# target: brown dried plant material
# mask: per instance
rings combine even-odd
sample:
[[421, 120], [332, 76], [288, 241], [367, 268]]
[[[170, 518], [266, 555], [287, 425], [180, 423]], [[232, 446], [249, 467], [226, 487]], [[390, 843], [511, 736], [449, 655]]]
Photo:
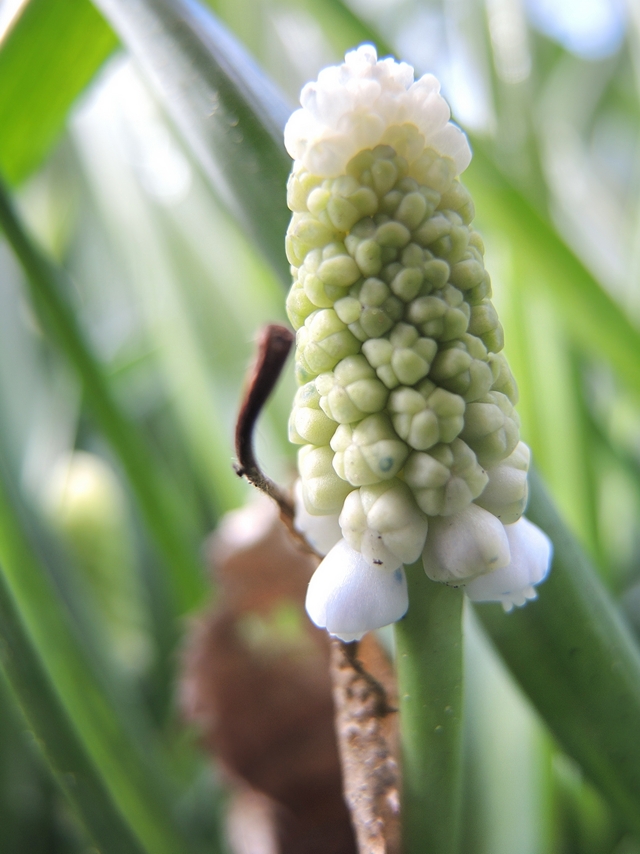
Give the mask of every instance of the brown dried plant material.
[[[272, 850], [280, 854], [355, 854], [356, 848], [349, 814], [342, 796], [341, 773], [333, 723], [334, 714], [329, 671], [329, 645], [326, 633], [315, 628], [305, 615], [303, 602], [308, 582], [318, 560], [299, 549], [279, 520], [276, 505], [262, 498], [249, 507], [228, 515], [212, 540], [210, 552], [220, 593], [214, 610], [202, 617], [193, 627], [187, 648], [182, 686], [182, 704], [188, 718], [200, 726], [205, 744], [217, 757], [232, 779], [244, 782], [243, 796], [232, 812], [231, 828], [245, 825], [246, 837], [250, 823], [263, 840], [266, 826], [272, 824]], [[257, 800], [247, 795], [246, 784], [270, 800]]]
[[390, 664], [373, 635], [369, 634], [359, 644], [345, 644], [336, 639], [331, 640], [331, 666], [336, 716], [336, 727], [342, 762], [345, 796], [350, 809], [356, 833], [359, 854], [397, 854], [400, 850], [400, 811], [398, 753], [398, 731], [395, 680]]

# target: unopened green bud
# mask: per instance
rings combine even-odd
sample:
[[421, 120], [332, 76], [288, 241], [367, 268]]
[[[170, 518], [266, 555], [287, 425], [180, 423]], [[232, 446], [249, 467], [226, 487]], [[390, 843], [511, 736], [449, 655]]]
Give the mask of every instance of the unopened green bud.
[[316, 310], [316, 306], [312, 303], [306, 294], [302, 285], [299, 280], [296, 280], [288, 294], [286, 302], [286, 308], [287, 314], [291, 323], [296, 330], [303, 326], [306, 319], [312, 312]]
[[307, 200], [311, 192], [322, 183], [322, 178], [314, 175], [305, 170], [301, 170], [290, 175], [287, 186], [287, 203], [289, 208], [294, 212], [304, 212], [307, 208]]
[[352, 487], [337, 475], [333, 466], [334, 453], [330, 446], [318, 447], [306, 445], [298, 452], [298, 468], [301, 476], [303, 500], [307, 511], [313, 515], [323, 515], [335, 513], [339, 513], [347, 494], [351, 491]]
[[467, 331], [471, 310], [459, 290], [450, 284], [435, 294], [420, 297], [414, 300], [408, 307], [408, 319], [417, 326], [424, 336], [443, 341], [449, 341], [460, 337]]
[[475, 216], [475, 208], [471, 195], [465, 186], [456, 179], [442, 196], [441, 203], [442, 208], [455, 211], [462, 219], [465, 224], [469, 225]]
[[349, 296], [336, 303], [335, 309], [339, 316], [348, 323], [350, 331], [361, 341], [384, 335], [402, 316], [404, 308], [402, 302], [396, 297], [392, 295], [388, 286], [381, 279], [370, 277], [353, 286], [349, 292]]
[[362, 349], [369, 362], [376, 370], [377, 375], [390, 390], [401, 384], [411, 386], [418, 382], [427, 375], [437, 351], [437, 344], [433, 339], [421, 337], [413, 325], [398, 322], [388, 339], [376, 338], [364, 342]]
[[387, 415], [379, 413], [367, 417], [354, 428], [345, 424], [339, 426], [331, 441], [331, 447], [335, 452], [333, 463], [334, 469], [341, 478], [355, 486], [372, 484], [394, 477], [402, 467], [409, 453], [407, 445], [398, 438]]
[[518, 390], [517, 385], [504, 354], [500, 352], [496, 354], [490, 354], [489, 358], [494, 380], [491, 390], [499, 392], [506, 395], [514, 406], [518, 403]]
[[360, 344], [333, 309], [321, 309], [312, 313], [298, 331], [296, 357], [299, 382], [305, 382], [321, 373], [332, 370], [340, 360], [359, 351]]
[[461, 397], [438, 387], [428, 379], [420, 383], [417, 389], [402, 387], [395, 390], [390, 394], [389, 403], [393, 425], [398, 435], [416, 450], [425, 450], [441, 442], [448, 443], [458, 436], [464, 425], [465, 402]]
[[461, 439], [455, 439], [449, 444], [441, 444], [431, 448], [429, 452], [413, 452], [407, 461], [404, 472], [405, 480], [412, 490], [419, 508], [429, 516], [443, 515], [447, 516], [458, 512], [468, 505], [482, 492], [488, 481], [488, 477], [479, 464], [474, 452]]
[[327, 445], [334, 433], [337, 425], [320, 407], [320, 395], [317, 390], [315, 383], [309, 382], [300, 388], [296, 394], [291, 415], [289, 421], [289, 440], [296, 444], [310, 444], [318, 446]]
[[488, 360], [488, 354], [481, 341], [466, 333], [462, 338], [444, 344], [434, 359], [430, 373], [430, 379], [452, 392], [460, 395], [467, 401], [473, 401], [485, 395], [492, 386], [494, 379]]
[[519, 440], [519, 418], [508, 398], [499, 392], [490, 392], [486, 395], [467, 405], [464, 428], [460, 435], [475, 452], [481, 465], [488, 467], [495, 465], [510, 455], [514, 451]]
[[504, 348], [504, 333], [496, 312], [495, 308], [489, 299], [486, 299], [471, 307], [471, 313], [468, 332], [479, 337], [480, 337], [489, 352], [497, 353]]
[[339, 362], [333, 372], [319, 375], [314, 384], [320, 395], [319, 404], [328, 417], [338, 423], [350, 423], [364, 419], [366, 415], [381, 411], [386, 404], [389, 392], [376, 376], [375, 372], [363, 355], [349, 357]]

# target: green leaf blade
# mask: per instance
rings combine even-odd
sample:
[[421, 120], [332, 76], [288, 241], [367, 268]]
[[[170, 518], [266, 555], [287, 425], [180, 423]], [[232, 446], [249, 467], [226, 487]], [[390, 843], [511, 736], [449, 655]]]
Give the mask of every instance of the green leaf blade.
[[478, 613], [507, 664], [565, 749], [579, 761], [585, 771], [615, 806], [630, 828], [640, 833], [640, 743], [636, 735], [640, 730], [640, 652], [581, 548], [561, 520], [538, 477], [533, 472], [531, 478], [531, 495], [528, 516], [548, 533], [554, 544], [554, 560], [550, 576], [538, 589], [538, 600], [505, 616], [500, 606], [476, 606]]
[[62, 130], [70, 108], [117, 45], [114, 33], [88, 0], [31, 0], [0, 45], [0, 125], [3, 129], [0, 141], [0, 170], [13, 185], [21, 182], [40, 164]]
[[284, 236], [289, 218], [284, 195], [290, 164], [282, 140], [282, 129], [290, 111], [272, 87], [264, 79], [243, 50], [204, 8], [189, 0], [173, 3], [166, 0], [96, 0], [96, 4], [106, 16], [140, 65], [214, 188], [241, 224], [253, 238], [282, 280], [288, 282], [289, 268], [284, 252]]

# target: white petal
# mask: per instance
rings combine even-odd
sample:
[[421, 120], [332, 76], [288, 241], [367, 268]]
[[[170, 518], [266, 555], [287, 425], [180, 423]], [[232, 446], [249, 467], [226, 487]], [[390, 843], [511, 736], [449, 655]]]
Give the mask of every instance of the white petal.
[[505, 528], [511, 552], [511, 562], [505, 567], [475, 579], [465, 587], [465, 591], [472, 601], [492, 601], [501, 602], [505, 610], [525, 604], [526, 600], [536, 598], [534, 586], [544, 580], [550, 568], [553, 551], [552, 544], [547, 535], [525, 517], [521, 517], [519, 521]]
[[408, 607], [408, 594], [404, 568], [400, 565], [393, 570], [381, 569], [370, 565], [361, 554], [350, 547], [345, 540], [340, 540], [331, 550], [318, 567], [309, 584], [306, 600], [307, 613], [316, 625], [345, 641], [358, 640], [368, 631], [387, 625], [398, 620], [405, 614]]
[[445, 517], [435, 517], [430, 520], [429, 529], [423, 555], [423, 563], [427, 576], [433, 580], [449, 583], [464, 583], [469, 579], [507, 565], [510, 560], [509, 544], [505, 528], [496, 517], [474, 504], [470, 504], [467, 508], [454, 515]]
[[340, 540], [342, 536], [337, 514], [321, 515], [311, 515], [306, 508], [303, 497], [302, 482], [298, 479], [294, 487], [294, 502], [295, 508], [294, 529], [303, 534], [311, 546], [321, 555], [326, 555], [335, 544]]

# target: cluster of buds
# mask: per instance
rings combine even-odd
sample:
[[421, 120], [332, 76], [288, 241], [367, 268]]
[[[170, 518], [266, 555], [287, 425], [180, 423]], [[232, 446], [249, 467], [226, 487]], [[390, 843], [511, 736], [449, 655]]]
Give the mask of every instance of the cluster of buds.
[[299, 387], [290, 421], [290, 440], [300, 445], [296, 525], [325, 557], [310, 583], [306, 607], [314, 622], [347, 641], [400, 618], [408, 607], [405, 566], [422, 558], [427, 575], [433, 580], [464, 587], [471, 599], [501, 601], [507, 610], [535, 596], [533, 585], [544, 579], [550, 560], [550, 543], [543, 533], [522, 516], [527, 500], [528, 448], [520, 441], [516, 385], [503, 353], [503, 332], [491, 299], [491, 282], [483, 262], [483, 240], [472, 227], [474, 203], [458, 177], [472, 158], [465, 135], [449, 122], [450, 112], [432, 75], [415, 80], [412, 67], [389, 59], [377, 61], [375, 50], [367, 44], [348, 54], [343, 65], [326, 69], [302, 90], [301, 109], [292, 114], [285, 131], [285, 144], [295, 163], [288, 187], [288, 203], [293, 214], [286, 238], [294, 282], [286, 305], [297, 334], [296, 370]]

